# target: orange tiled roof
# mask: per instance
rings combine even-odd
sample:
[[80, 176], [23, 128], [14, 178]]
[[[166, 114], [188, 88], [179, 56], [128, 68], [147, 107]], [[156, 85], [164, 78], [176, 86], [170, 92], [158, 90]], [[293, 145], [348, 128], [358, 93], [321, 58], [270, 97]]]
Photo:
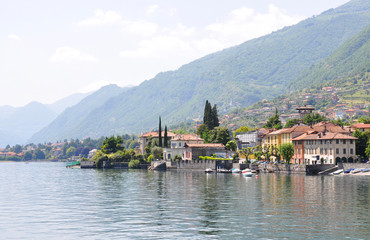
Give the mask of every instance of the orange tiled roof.
[[193, 134], [176, 134], [177, 135], [173, 136], [173, 139], [171, 140], [186, 140], [184, 141], [197, 140], [202, 141], [203, 139], [198, 136], [199, 135]]
[[359, 128], [370, 129], [370, 124], [356, 123], [358, 124], [353, 124], [352, 127], [355, 128]]
[[185, 145], [192, 148], [225, 148], [225, 146], [221, 143], [215, 143], [199, 144], [189, 144], [191, 143]]
[[[141, 137], [150, 137], [148, 136], [155, 137], [159, 137], [159, 132], [157, 131], [153, 131], [146, 133], [140, 136]], [[168, 137], [172, 137], [176, 135], [175, 134], [171, 132], [168, 131], [167, 134]], [[164, 131], [162, 131], [162, 137], [164, 137]]]
[[313, 131], [315, 132], [307, 133], [306, 133], [291, 140], [294, 140], [292, 141], [303, 140], [327, 140], [344, 139], [349, 139], [356, 140], [357, 138], [352, 136], [344, 135], [346, 134], [327, 132], [325, 134], [321, 132], [320, 132]]

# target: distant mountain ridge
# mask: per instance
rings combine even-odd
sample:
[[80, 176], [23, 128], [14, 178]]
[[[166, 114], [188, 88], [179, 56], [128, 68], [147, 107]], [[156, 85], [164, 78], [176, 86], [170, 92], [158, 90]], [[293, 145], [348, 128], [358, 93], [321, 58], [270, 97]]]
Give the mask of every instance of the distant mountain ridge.
[[201, 116], [204, 107], [205, 99], [217, 105], [220, 113], [225, 113], [237, 107], [245, 107], [265, 98], [270, 99], [286, 92], [289, 85], [292, 89], [296, 88], [295, 81], [305, 70], [327, 57], [346, 41], [370, 24], [370, 1], [364, 0], [354, 0], [335, 9], [331, 9], [319, 15], [305, 20], [291, 27], [287, 27], [263, 37], [248, 41], [240, 45], [211, 54], [183, 66], [175, 71], [160, 73], [154, 78], [124, 92], [107, 99], [104, 103], [92, 107], [89, 112], [76, 112], [79, 117], [78, 121], [71, 121], [65, 118], [65, 124], [52, 124], [34, 136], [31, 140], [36, 141], [43, 141], [49, 139], [77, 138], [106, 136], [111, 134], [146, 131], [156, 127], [159, 114], [166, 125], [172, 124]]
[[91, 93], [77, 93], [59, 100], [52, 104], [44, 104], [37, 102], [32, 102], [22, 107], [0, 106], [0, 147], [4, 147], [7, 145], [23, 144], [34, 134], [52, 122], [56, 118], [58, 114], [66, 108], [74, 105], [85, 97]]
[[82, 120], [84, 116], [88, 115], [92, 110], [104, 104], [109, 99], [123, 92], [127, 91], [128, 88], [122, 88], [115, 85], [109, 85], [102, 88], [86, 97], [77, 104], [64, 110], [52, 123], [35, 134], [27, 141], [30, 142], [54, 141], [72, 138], [78, 138], [74, 135], [73, 126], [78, 124]]

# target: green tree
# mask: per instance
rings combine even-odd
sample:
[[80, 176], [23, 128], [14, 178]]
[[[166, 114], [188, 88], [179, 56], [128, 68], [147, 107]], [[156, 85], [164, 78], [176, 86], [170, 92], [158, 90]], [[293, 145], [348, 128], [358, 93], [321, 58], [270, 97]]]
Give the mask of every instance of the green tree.
[[279, 146], [279, 151], [281, 155], [287, 164], [290, 164], [291, 159], [294, 155], [294, 148], [293, 144], [289, 143], [284, 143]]
[[152, 154], [154, 159], [162, 159], [163, 157], [163, 149], [160, 147], [156, 147], [152, 148]]
[[366, 158], [366, 152], [367, 144], [370, 139], [370, 131], [362, 132], [358, 130], [354, 130], [356, 131], [353, 134], [354, 138], [355, 137], [359, 139], [356, 141], [356, 153], [357, 155], [363, 157], [361, 158]]
[[30, 151], [26, 151], [28, 152], [25, 152], [24, 156], [24, 160], [26, 160], [27, 161], [32, 159], [32, 153]]
[[230, 140], [232, 141], [228, 141], [226, 145], [225, 146], [225, 147], [227, 150], [236, 151], [236, 147], [237, 148], [235, 140]]
[[128, 165], [129, 168], [134, 169], [139, 169], [141, 168], [140, 163], [140, 161], [138, 160], [131, 160]]
[[240, 133], [245, 133], [251, 131], [251, 129], [249, 127], [245, 126], [241, 126], [240, 128], [236, 129], [234, 133], [233, 134], [234, 137]]
[[66, 152], [67, 156], [70, 157], [74, 156], [74, 154], [76, 150], [76, 148], [72, 146], [73, 147], [69, 147]]
[[211, 112], [212, 115], [211, 116], [213, 129], [215, 127], [217, 127], [219, 126], [219, 120], [218, 115], [217, 106], [215, 103], [214, 105]]
[[230, 142], [230, 136], [229, 131], [227, 128], [223, 127], [215, 127], [214, 129], [210, 131], [209, 136], [209, 142], [216, 143], [221, 143], [225, 145], [226, 145], [229, 140]]
[[366, 150], [365, 148], [365, 153], [368, 159], [370, 158], [370, 141], [368, 141], [367, 146]]
[[289, 119], [286, 123], [284, 127], [286, 128], [290, 128], [296, 125], [300, 122], [300, 119]]
[[275, 114], [268, 119], [265, 125], [262, 126], [265, 128], [266, 128], [273, 129], [271, 128], [277, 129], [281, 129], [282, 127], [277, 108], [275, 108]]
[[112, 136], [109, 138], [105, 138], [101, 147], [102, 152], [106, 154], [114, 153], [118, 151], [123, 150], [122, 143], [123, 145], [123, 138], [120, 136], [114, 137], [116, 136]]
[[209, 130], [215, 129], [214, 128], [219, 126], [219, 122], [218, 115], [217, 107], [216, 103], [212, 108], [210, 101], [209, 103], [207, 99], [206, 101], [205, 108], [204, 110], [203, 123], [204, 124], [208, 127]]
[[311, 113], [313, 114], [308, 114], [302, 119], [305, 124], [308, 125], [312, 125], [320, 122], [328, 120], [326, 118], [326, 117], [321, 115], [317, 113]]
[[42, 160], [40, 159], [45, 159], [45, 155], [44, 152], [39, 149], [36, 149], [35, 154], [34, 155], [35, 159]]
[[363, 116], [359, 118], [358, 121], [359, 123], [370, 124], [370, 117], [367, 117]]
[[174, 162], [177, 162], [182, 160], [182, 157], [179, 155], [175, 155], [173, 159]]
[[164, 140], [164, 148], [167, 148], [168, 146], [168, 141], [167, 130], [167, 126], [165, 125]]
[[162, 130], [161, 125], [161, 117], [159, 117], [159, 131], [158, 129], [159, 137], [159, 147], [162, 147], [162, 132], [161, 128]]
[[17, 153], [17, 154], [21, 152], [22, 152], [22, 146], [18, 144], [13, 147], [13, 152]]
[[206, 124], [202, 124], [198, 126], [196, 133], [198, 136], [203, 137], [203, 133], [207, 130], [208, 132], [208, 128]]

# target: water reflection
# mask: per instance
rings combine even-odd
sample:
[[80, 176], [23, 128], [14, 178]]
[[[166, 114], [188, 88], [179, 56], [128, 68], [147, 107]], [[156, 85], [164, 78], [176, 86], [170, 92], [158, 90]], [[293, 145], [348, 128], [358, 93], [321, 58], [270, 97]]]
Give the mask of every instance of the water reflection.
[[184, 171], [150, 172], [139, 170], [89, 170], [67, 169], [60, 163], [38, 164], [34, 163], [20, 165], [16, 163], [6, 164], [2, 163], [0, 170], [0, 223], [1, 237], [5, 239], [23, 239], [31, 237], [37, 239], [125, 239], [129, 238], [148, 239], [189, 239], [220, 238], [224, 239], [287, 238], [309, 238], [340, 239], [345, 238], [368, 239], [369, 234], [370, 178], [350, 176], [339, 177], [272, 174], [262, 174], [257, 178], [246, 178], [241, 175], [227, 174], [206, 174], [202, 172]]

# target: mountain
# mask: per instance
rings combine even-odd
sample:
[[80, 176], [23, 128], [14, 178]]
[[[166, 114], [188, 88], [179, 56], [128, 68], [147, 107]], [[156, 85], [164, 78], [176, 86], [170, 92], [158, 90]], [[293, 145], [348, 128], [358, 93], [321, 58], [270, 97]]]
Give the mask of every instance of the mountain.
[[[370, 25], [362, 31], [344, 43], [327, 58], [312, 66], [299, 77], [295, 83], [296, 85], [305, 87], [280, 96], [271, 100], [264, 100], [257, 103], [248, 108], [238, 109], [228, 114], [228, 124], [233, 128], [237, 128], [241, 126], [259, 127], [259, 123], [265, 121], [273, 112], [276, 107], [284, 119], [295, 118], [296, 106], [311, 105], [320, 113], [336, 120], [338, 114], [343, 115], [344, 119], [356, 118], [362, 115], [368, 115], [370, 99]], [[221, 119], [226, 120], [222, 115]]]
[[57, 114], [59, 115], [61, 113], [67, 108], [72, 106], [76, 104], [86, 97], [91, 94], [91, 92], [89, 93], [76, 93], [64, 98], [57, 101], [51, 104], [46, 105]]
[[319, 85], [326, 82], [356, 74], [360, 72], [370, 71], [370, 24], [365, 29], [343, 44], [328, 57], [319, 63], [310, 67], [302, 73], [298, 79], [292, 86], [297, 89], [309, 86]]
[[73, 126], [77, 125], [92, 111], [96, 108], [101, 106], [109, 99], [120, 94], [121, 93], [127, 91], [128, 88], [121, 88], [116, 85], [109, 85], [102, 88], [86, 97], [77, 104], [64, 110], [56, 119], [47, 126], [40, 131], [35, 134], [30, 138], [28, 142], [32, 142], [37, 143], [45, 141], [54, 141], [72, 138], [84, 138], [80, 135], [76, 135], [74, 131]]
[[16, 107], [4, 106], [0, 107], [0, 146], [5, 147], [7, 144], [12, 145], [17, 144], [21, 144], [25, 143], [27, 139], [40, 130], [45, 126], [49, 124], [57, 115], [57, 114], [44, 105], [40, 103], [36, 102], [32, 102], [22, 107]]
[[293, 26], [284, 28], [265, 36], [248, 41], [240, 45], [211, 54], [183, 66], [177, 70], [158, 74], [156, 77], [107, 100], [104, 104], [95, 107], [87, 114], [79, 114], [79, 121], [68, 121], [68, 124], [51, 126], [43, 130], [43, 137], [51, 136], [55, 138], [56, 127], [64, 127], [59, 130], [65, 138], [77, 137], [81, 138], [86, 136], [97, 137], [118, 133], [146, 131], [156, 127], [159, 114], [167, 125], [189, 120], [202, 115], [205, 101], [209, 100], [212, 104], [217, 104], [220, 113], [225, 113], [238, 107], [245, 107], [266, 98], [270, 99], [288, 91], [287, 85], [294, 89], [294, 82], [306, 69], [332, 54], [339, 46], [369, 25], [370, 21], [370, 2], [366, 0], [353, 0], [348, 3], [335, 9], [331, 9], [319, 15], [305, 20]]

